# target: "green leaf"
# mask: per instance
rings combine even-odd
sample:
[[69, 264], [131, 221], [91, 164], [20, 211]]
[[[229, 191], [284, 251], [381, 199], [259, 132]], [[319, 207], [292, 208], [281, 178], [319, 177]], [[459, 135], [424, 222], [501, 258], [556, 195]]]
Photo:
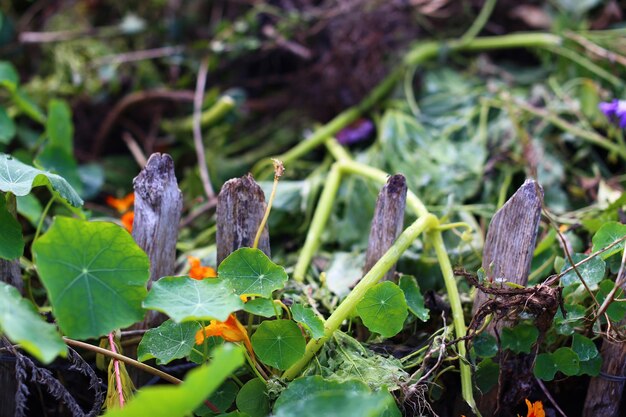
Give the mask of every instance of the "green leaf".
[[244, 306], [244, 311], [256, 315], [268, 318], [274, 317], [276, 315], [276, 311], [273, 300], [265, 298], [255, 298], [257, 299], [247, 301]]
[[260, 378], [254, 378], [243, 385], [236, 397], [236, 404], [238, 409], [252, 417], [264, 417], [268, 415], [270, 411], [269, 399], [266, 390], [266, 385]]
[[553, 360], [557, 367], [557, 369], [567, 376], [571, 376], [576, 375], [579, 371], [579, 360], [578, 356], [572, 349], [565, 347], [561, 347], [551, 354]]
[[325, 380], [320, 376], [309, 376], [294, 380], [277, 400], [274, 409], [274, 417], [292, 417], [349, 416], [370, 417], [393, 416], [400, 415], [393, 399], [389, 393], [385, 391], [373, 392], [364, 384], [358, 381], [341, 382]]
[[580, 367], [578, 375], [589, 375], [594, 377], [599, 375], [601, 370], [603, 360], [601, 356], [597, 355], [596, 357], [579, 363]]
[[535, 326], [523, 323], [511, 328], [502, 328], [501, 343], [503, 349], [508, 349], [516, 353], [530, 353], [531, 348], [538, 338], [539, 332]]
[[424, 298], [420, 290], [419, 286], [415, 277], [407, 275], [401, 275], [399, 282], [399, 287], [403, 290], [409, 311], [419, 319], [424, 322], [429, 319], [429, 309], [426, 308], [424, 304]]
[[83, 202], [79, 195], [70, 185], [66, 180], [58, 175], [45, 172], [27, 165], [8, 155], [0, 153], [0, 191], [11, 192], [17, 196], [23, 196], [29, 194], [34, 187], [50, 185], [60, 196], [69, 202], [72, 206], [77, 207], [81, 206]]
[[[586, 284], [592, 289], [596, 288], [598, 283], [604, 279], [606, 262], [599, 257], [594, 257], [578, 267], [577, 270], [584, 279]], [[561, 277], [560, 281], [563, 286], [567, 286], [580, 283], [580, 280], [574, 269]], [[577, 263], [587, 258], [589, 255], [581, 254], [572, 254], [572, 260]], [[562, 268], [562, 272], [567, 269], [572, 265], [567, 260]]]
[[0, 86], [7, 88], [10, 92], [15, 91], [19, 83], [19, 76], [14, 66], [10, 62], [6, 61], [0, 61]]
[[201, 325], [196, 322], [175, 323], [171, 320], [167, 320], [156, 328], [151, 329], [146, 332], [138, 346], [137, 357], [138, 361], [145, 361], [152, 358], [156, 358], [157, 364], [161, 365], [166, 364], [175, 359], [183, 358], [190, 354], [195, 344], [195, 334], [201, 329]]
[[265, 321], [261, 323], [256, 331], [251, 337], [251, 341], [254, 351], [263, 363], [281, 370], [285, 370], [296, 362], [304, 355], [306, 343], [299, 328], [293, 321], [287, 320], [276, 320], [272, 321]]
[[49, 102], [48, 116], [46, 123], [46, 133], [52, 145], [57, 146], [71, 156], [73, 152], [73, 141], [74, 129], [72, 121], [72, 115], [70, 107], [63, 101], [54, 99]]
[[[609, 305], [606, 311], [606, 313], [610, 320], [617, 322], [621, 321], [626, 314], [626, 302], [622, 301], [617, 301], [615, 298], [623, 298], [623, 294], [622, 290], [618, 290], [616, 294], [614, 299]], [[607, 296], [613, 289], [615, 285], [615, 282], [608, 280], [603, 280], [599, 286], [599, 290], [596, 295], [598, 303], [602, 304], [605, 300]]]
[[267, 298], [271, 298], [272, 292], [283, 287], [288, 278], [284, 268], [275, 264], [260, 250], [251, 248], [240, 248], [227, 257], [218, 267], [218, 276], [226, 281], [234, 288], [237, 295], [241, 295], [258, 296]]
[[596, 357], [599, 353], [595, 344], [592, 340], [582, 335], [578, 334], [574, 334], [572, 341], [572, 349], [578, 356], [581, 362], [583, 361], [587, 361]]
[[487, 333], [481, 333], [475, 337], [472, 344], [474, 348], [475, 353], [479, 356], [485, 358], [490, 358], [495, 356], [498, 352], [498, 346], [495, 337]]
[[18, 343], [27, 352], [43, 363], [48, 364], [59, 355], [65, 357], [68, 349], [53, 324], [46, 323], [38, 313], [32, 303], [22, 298], [16, 288], [0, 281], [0, 332], [10, 339], [14, 343]]
[[475, 376], [476, 385], [479, 390], [484, 393], [488, 392], [491, 388], [497, 384], [499, 376], [499, 365], [491, 359], [486, 359], [478, 364]]
[[36, 227], [43, 211], [41, 204], [37, 198], [32, 194], [28, 194], [24, 196], [20, 196], [16, 197], [17, 203], [17, 210], [19, 214], [27, 219], [32, 226]]
[[22, 89], [18, 88], [12, 94], [12, 98], [14, 102], [21, 111], [32, 119], [42, 124], [45, 123], [46, 117], [44, 113], [28, 94]]
[[133, 399], [129, 401], [123, 409], [116, 408], [108, 411], [104, 416], [111, 417], [184, 417], [189, 415], [202, 404], [205, 399], [216, 390], [229, 375], [244, 363], [244, 358], [241, 349], [231, 344], [227, 344], [216, 349], [214, 358], [211, 364], [201, 366], [189, 372], [183, 383], [177, 386], [158, 386], [141, 388]]
[[[592, 239], [593, 246], [591, 251], [594, 252], [603, 249], [626, 236], [626, 225], [619, 223], [615, 221], [611, 221], [604, 224], [595, 234]], [[624, 241], [622, 241], [600, 255], [602, 259], [606, 259], [624, 249]]]
[[126, 327], [143, 319], [144, 313], [140, 303], [146, 296], [146, 284], [149, 278], [149, 259], [127, 231], [115, 224], [106, 222], [92, 222], [63, 217], [56, 217], [47, 232], [33, 244], [36, 265], [41, 281], [46, 288], [53, 311], [61, 330], [70, 337], [80, 339], [99, 337], [108, 333], [115, 329]]
[[321, 338], [324, 334], [324, 323], [322, 319], [316, 315], [314, 311], [310, 308], [304, 306], [300, 304], [294, 304], [291, 308], [292, 313], [294, 321], [303, 325], [312, 337], [313, 339], [317, 339]]
[[226, 321], [229, 315], [234, 312], [242, 309], [244, 305], [240, 298], [236, 295], [227, 283], [220, 279], [210, 279], [196, 280], [185, 276], [163, 277], [155, 282], [143, 304], [144, 308], [160, 311], [168, 315], [177, 322], [196, 320], [211, 320]]
[[364, 324], [370, 331], [378, 333], [387, 338], [394, 336], [402, 330], [405, 320], [408, 315], [407, 306], [403, 291], [394, 283], [387, 281], [376, 285], [369, 289], [356, 307], [356, 312], [362, 319]]
[[[224, 382], [207, 400], [222, 412], [225, 412], [232, 405], [235, 400], [239, 387], [232, 379], [229, 379]], [[194, 410], [194, 414], [199, 417], [210, 416], [215, 416], [216, 414], [212, 411], [203, 403], [198, 409]], [[219, 415], [223, 417], [223, 414]]]
[[566, 318], [563, 318], [562, 314], [557, 313], [554, 318], [554, 325], [557, 333], [559, 334], [568, 336], [574, 334], [575, 328], [582, 325], [585, 317], [585, 307], [577, 304], [565, 304], [564, 308], [566, 312]]
[[83, 186], [78, 169], [78, 165], [71, 152], [68, 152], [59, 146], [51, 143], [48, 143], [36, 157], [35, 164], [47, 172], [57, 174], [64, 178], [73, 188], [80, 195], [82, 192]]
[[16, 127], [14, 122], [9, 116], [6, 111], [4, 107], [0, 106], [0, 144], [9, 144], [15, 135], [16, 133]]
[[551, 354], [547, 353], [542, 353], [537, 356], [533, 372], [536, 377], [541, 379], [545, 381], [549, 381], [553, 380], [558, 368]]
[[24, 246], [24, 240], [22, 234], [22, 229], [20, 224], [16, 218], [8, 211], [4, 194], [0, 193], [0, 258], [10, 260], [18, 258], [23, 254]]

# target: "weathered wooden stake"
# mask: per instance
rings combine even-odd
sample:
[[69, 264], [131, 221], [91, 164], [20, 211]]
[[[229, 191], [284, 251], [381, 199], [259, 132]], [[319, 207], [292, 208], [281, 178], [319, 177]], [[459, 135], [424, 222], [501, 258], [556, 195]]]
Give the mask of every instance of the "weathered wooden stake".
[[[223, 186], [219, 194], [216, 211], [217, 225], [216, 237], [217, 251], [217, 262], [218, 266], [229, 254], [242, 247], [251, 247], [264, 214], [266, 208], [265, 197], [261, 188], [254, 180], [250, 173], [242, 177], [229, 180]], [[270, 257], [269, 231], [266, 225], [259, 241], [258, 248]]]
[[[623, 341], [617, 343], [604, 338], [600, 354], [603, 360], [601, 371], [604, 375], [592, 378], [588, 389], [583, 411], [583, 417], [612, 417], [623, 416], [624, 413], [619, 414], [626, 378], [626, 343]], [[626, 318], [620, 322], [618, 326], [622, 327], [626, 326]]]
[[[486, 273], [488, 279], [496, 285], [507, 281], [526, 287], [535, 245], [540, 220], [543, 197], [543, 191], [539, 184], [532, 180], [527, 180], [516, 192], [495, 214], [490, 223], [483, 251], [482, 266]], [[528, 389], [530, 381], [521, 381], [525, 373], [527, 378], [533, 377], [529, 370], [528, 359], [521, 356], [509, 355], [505, 359], [501, 358], [501, 376], [504, 370], [503, 366], [505, 361], [508, 372], [513, 372], [517, 369], [520, 378], [511, 382]], [[479, 408], [483, 414], [490, 416], [495, 415], [499, 398], [507, 397], [508, 386], [500, 386], [493, 389], [479, 398]], [[477, 292], [474, 302], [473, 313], [489, 298], [481, 292]], [[491, 324], [489, 330], [493, 333], [500, 330], [506, 323], [501, 322], [496, 324]], [[507, 415], [511, 410], [498, 410], [502, 414]], [[503, 382], [507, 382], [503, 378], [499, 379]]]
[[[392, 245], [403, 229], [407, 190], [406, 180], [403, 175], [398, 174], [390, 177], [385, 185], [381, 190], [378, 196], [374, 216], [372, 221], [368, 244], [365, 265], [363, 269], [365, 275], [380, 258]], [[393, 280], [396, 267], [395, 263], [394, 265], [384, 276], [383, 280]]]
[[[175, 176], [173, 160], [169, 155], [156, 153], [151, 155], [146, 165], [133, 181], [135, 195], [133, 228], [132, 235], [136, 242], [146, 253], [150, 260], [150, 277], [148, 288], [161, 277], [175, 274], [176, 244], [178, 237], [178, 226], [180, 221], [182, 209], [182, 195]], [[166, 315], [150, 310], [143, 321], [134, 325], [132, 329], [148, 329], [158, 325], [166, 319]], [[129, 373], [138, 387], [147, 381], [146, 376], [133, 369], [129, 369]], [[126, 354], [136, 356], [136, 348], [131, 347]]]

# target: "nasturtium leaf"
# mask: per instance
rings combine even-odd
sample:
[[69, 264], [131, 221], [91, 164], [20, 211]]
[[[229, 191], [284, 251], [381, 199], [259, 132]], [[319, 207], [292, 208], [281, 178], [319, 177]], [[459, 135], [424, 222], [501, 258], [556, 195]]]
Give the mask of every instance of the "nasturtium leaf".
[[523, 323], [511, 328], [502, 328], [501, 343], [503, 349], [508, 349], [516, 353], [530, 353], [531, 348], [538, 338], [539, 332], [535, 326]]
[[16, 197], [17, 203], [17, 210], [19, 214], [28, 220], [30, 224], [36, 227], [41, 216], [43, 211], [43, 207], [37, 198], [32, 194], [26, 194], [28, 195]]
[[5, 107], [0, 106], [0, 144], [9, 144], [15, 135], [16, 131], [16, 127], [14, 122], [9, 116], [4, 108]]
[[12, 92], [16, 89], [19, 83], [19, 76], [14, 66], [10, 62], [6, 61], [0, 61], [0, 85], [6, 88]]
[[[606, 315], [613, 321], [618, 322], [622, 320], [626, 314], [626, 302], [615, 300], [623, 298], [623, 294], [622, 290], [618, 290], [613, 301], [609, 305], [606, 311]], [[596, 295], [598, 303], [602, 304], [605, 300], [608, 295], [613, 289], [615, 285], [615, 282], [610, 280], [603, 280], [599, 285], [599, 290]]]
[[201, 366], [189, 372], [182, 384], [174, 386], [155, 386], [142, 388], [133, 399], [128, 402], [124, 408], [118, 408], [110, 409], [104, 416], [109, 417], [184, 417], [192, 414], [222, 383], [231, 374], [245, 361], [241, 348], [228, 344], [216, 349], [214, 357], [210, 364]]
[[364, 417], [401, 416], [392, 396], [386, 391], [373, 392], [363, 383], [356, 381], [339, 382], [325, 380], [319, 376], [311, 376], [295, 379], [282, 394], [276, 402], [274, 409], [274, 417], [284, 417], [355, 416]]
[[243, 385], [236, 397], [236, 405], [239, 410], [246, 413], [251, 417], [265, 417], [269, 414], [270, 408], [269, 399], [265, 383], [260, 378], [254, 378]]
[[80, 339], [100, 337], [118, 328], [124, 328], [142, 319], [145, 313], [140, 304], [146, 295], [146, 284], [149, 278], [149, 259], [127, 231], [113, 223], [103, 222], [91, 222], [60, 216], [55, 218], [48, 231], [33, 244], [36, 265], [41, 281], [46, 288], [53, 311], [61, 330], [70, 337]]
[[261, 323], [251, 338], [252, 345], [255, 353], [263, 363], [281, 370], [285, 370], [296, 362], [304, 355], [306, 344], [305, 340], [297, 324], [289, 320], [274, 320], [272, 321], [265, 321]]
[[585, 307], [577, 304], [565, 304], [564, 308], [566, 312], [566, 318], [563, 318], [562, 314], [557, 313], [554, 318], [554, 326], [557, 333], [559, 334], [568, 336], [574, 334], [575, 328], [583, 324], [585, 316]]
[[[592, 239], [593, 246], [591, 251], [594, 252], [603, 249], [626, 236], [626, 225], [614, 221], [606, 222], [594, 235]], [[623, 250], [624, 248], [624, 241], [622, 241], [600, 255], [602, 259], [606, 259], [611, 256]]]
[[602, 359], [601, 355], [597, 355], [597, 356], [591, 359], [584, 361], [579, 362], [580, 369], [577, 375], [581, 375], [598, 376], [601, 370], [602, 364]]
[[556, 373], [558, 369], [558, 367], [550, 353], [542, 353], [537, 355], [533, 372], [536, 377], [541, 379], [545, 381], [549, 381], [553, 380]]
[[495, 337], [487, 333], [481, 333], [472, 339], [472, 345], [475, 352], [479, 357], [488, 358], [494, 357], [498, 352], [498, 346]]
[[578, 356], [581, 362], [590, 360], [596, 357], [599, 353], [595, 344], [592, 340], [582, 335], [578, 334], [574, 334], [572, 341], [572, 349]]
[[12, 342], [17, 343], [26, 351], [43, 363], [48, 364], [57, 356], [66, 356], [67, 348], [53, 324], [47, 323], [37, 312], [32, 303], [22, 298], [16, 288], [0, 281], [0, 333], [9, 338]]
[[322, 319], [316, 315], [314, 311], [310, 308], [304, 306], [300, 304], [295, 304], [291, 307], [291, 311], [293, 316], [293, 320], [303, 325], [305, 328], [311, 335], [313, 339], [317, 339], [321, 338], [324, 334], [324, 323]]
[[262, 298], [255, 298], [257, 299], [247, 301], [244, 306], [244, 311], [249, 313], [267, 318], [275, 317], [277, 310], [272, 299]]
[[[595, 289], [597, 285], [603, 278], [605, 274], [605, 270], [606, 262], [599, 257], [594, 257], [576, 268], [587, 284], [591, 289]], [[581, 283], [580, 279], [574, 270], [572, 270], [561, 277], [560, 281], [563, 286], [569, 286], [577, 283]], [[577, 263], [587, 258], [589, 255], [581, 254], [572, 254], [572, 260]], [[562, 268], [562, 272], [567, 269], [572, 265], [567, 260]]]
[[140, 361], [145, 361], [149, 359], [156, 358], [157, 364], [162, 365], [171, 362], [172, 360], [182, 358], [189, 355], [195, 344], [195, 334], [201, 329], [201, 325], [197, 322], [176, 323], [171, 320], [167, 320], [156, 328], [148, 330], [144, 335], [137, 349], [137, 359]]
[[72, 155], [73, 149], [73, 138], [74, 130], [72, 120], [72, 115], [70, 107], [63, 101], [54, 99], [49, 102], [48, 116], [46, 123], [46, 133], [52, 145], [57, 146], [68, 154]]
[[482, 392], [486, 393], [494, 386], [497, 384], [499, 376], [499, 365], [491, 359], [486, 359], [478, 364], [475, 375], [475, 380], [477, 388]]
[[[225, 412], [233, 403], [239, 390], [239, 386], [231, 379], [227, 379], [217, 390], [215, 390], [207, 400], [222, 412]], [[206, 406], [206, 404], [203, 404], [194, 411], [194, 415], [200, 417], [211, 417], [217, 415]], [[223, 417], [223, 414], [219, 415]]]
[[44, 113], [28, 94], [22, 88], [17, 88], [12, 94], [12, 100], [21, 111], [35, 121], [41, 123], [45, 123], [46, 117]]
[[43, 170], [59, 175], [66, 180], [79, 195], [82, 193], [83, 185], [78, 170], [78, 165], [72, 153], [66, 151], [58, 145], [48, 143], [37, 156], [34, 163]]
[[424, 298], [420, 290], [419, 286], [415, 277], [407, 275], [401, 275], [399, 282], [399, 286], [403, 291], [409, 311], [419, 319], [424, 322], [429, 319], [429, 309], [424, 306]]
[[288, 278], [287, 274], [282, 266], [274, 264], [261, 250], [250, 248], [240, 248], [228, 256], [218, 267], [218, 276], [226, 281], [234, 288], [237, 295], [243, 295], [258, 296], [267, 298], [271, 298], [272, 292], [283, 287]]
[[23, 254], [24, 246], [24, 242], [22, 234], [22, 229], [20, 224], [14, 216], [8, 211], [4, 194], [0, 193], [0, 258], [10, 260], [18, 258]]
[[220, 279], [210, 279], [196, 280], [185, 276], [163, 277], [155, 282], [143, 304], [144, 308], [163, 312], [177, 322], [196, 320], [212, 320], [225, 321], [231, 313], [243, 309], [244, 304], [227, 283]]
[[552, 358], [557, 366], [557, 369], [567, 376], [571, 376], [576, 375], [579, 371], [579, 360], [578, 356], [572, 349], [565, 347], [561, 347], [551, 354]]
[[407, 306], [403, 291], [394, 283], [387, 281], [382, 283], [377, 284], [368, 290], [356, 306], [356, 311], [363, 321], [364, 325], [372, 332], [378, 333], [387, 338], [394, 336], [402, 330], [404, 322], [408, 315]]
[[78, 194], [65, 179], [58, 175], [45, 172], [23, 163], [8, 155], [0, 153], [0, 191], [7, 192], [11, 192], [17, 196], [23, 196], [29, 194], [34, 187], [49, 185], [63, 198], [76, 208], [84, 203]]

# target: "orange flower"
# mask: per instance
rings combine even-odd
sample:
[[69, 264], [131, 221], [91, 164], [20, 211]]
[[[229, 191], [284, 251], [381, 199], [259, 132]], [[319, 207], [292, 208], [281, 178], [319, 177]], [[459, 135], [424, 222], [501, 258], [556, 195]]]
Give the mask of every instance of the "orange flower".
[[213, 336], [220, 337], [226, 341], [233, 342], [243, 342], [251, 357], [254, 358], [254, 354], [248, 334], [244, 326], [239, 322], [234, 314], [231, 314], [225, 322], [221, 322], [216, 320], [211, 320], [210, 325], [205, 327], [196, 333], [195, 340], [197, 345], [202, 344], [205, 338]]
[[127, 229], [129, 233], [132, 233], [132, 229], [134, 220], [134, 213], [133, 211], [129, 211], [125, 213], [124, 213], [121, 218], [121, 222], [126, 229]]
[[129, 210], [134, 203], [135, 196], [133, 192], [120, 199], [118, 199], [112, 196], [106, 196], [106, 204], [111, 207], [115, 209], [120, 213], [123, 213]]
[[545, 412], [543, 408], [543, 405], [541, 401], [537, 401], [533, 403], [532, 403], [527, 399], [525, 399], [528, 411], [527, 412], [527, 417], [545, 417]]
[[188, 275], [192, 278], [197, 280], [201, 280], [207, 278], [212, 278], [217, 277], [216, 270], [208, 266], [202, 266], [199, 258], [191, 256], [187, 257], [190, 268]]

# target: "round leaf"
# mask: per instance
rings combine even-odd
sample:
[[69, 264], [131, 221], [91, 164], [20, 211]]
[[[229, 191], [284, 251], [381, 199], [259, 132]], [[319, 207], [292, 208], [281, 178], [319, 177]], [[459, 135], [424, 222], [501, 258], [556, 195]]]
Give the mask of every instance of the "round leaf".
[[584, 374], [592, 376], [598, 376], [601, 370], [602, 364], [602, 358], [599, 354], [594, 358], [586, 361], [582, 361], [579, 363], [580, 367], [578, 375], [584, 375]]
[[[595, 252], [604, 248], [612, 244], [616, 241], [626, 236], [626, 225], [613, 221], [604, 223], [592, 238], [593, 245], [592, 252]], [[606, 259], [624, 249], [624, 240], [600, 255], [602, 259]]]
[[490, 359], [486, 359], [479, 363], [475, 374], [476, 386], [483, 392], [488, 392], [491, 388], [497, 384], [499, 376], [499, 365]]
[[576, 375], [579, 371], [579, 360], [578, 356], [572, 349], [565, 347], [561, 347], [552, 353], [552, 357], [559, 371], [568, 376]]
[[163, 277], [155, 282], [143, 304], [144, 308], [160, 311], [168, 315], [176, 322], [195, 320], [211, 320], [226, 321], [229, 315], [234, 312], [242, 309], [244, 305], [240, 298], [234, 294], [232, 288], [220, 279], [210, 279], [196, 280], [185, 276]]
[[578, 356], [581, 362], [589, 360], [595, 358], [599, 354], [598, 350], [596, 346], [592, 340], [582, 335], [578, 334], [574, 334], [572, 341], [572, 349]]
[[520, 324], [512, 328], [503, 328], [501, 337], [502, 349], [509, 349], [516, 353], [530, 353], [531, 348], [538, 338], [539, 332], [535, 326], [528, 324]]
[[73, 141], [74, 129], [72, 121], [72, 115], [70, 107], [63, 101], [54, 99], [49, 102], [49, 113], [46, 122], [46, 133], [48, 136], [50, 144], [57, 146], [68, 154], [72, 154], [73, 150]]
[[556, 364], [551, 354], [547, 353], [542, 353], [537, 356], [533, 372], [535, 376], [545, 381], [549, 381], [553, 380], [556, 373], [558, 369]]
[[166, 364], [175, 359], [182, 358], [190, 354], [195, 344], [195, 335], [201, 328], [200, 324], [196, 322], [176, 323], [171, 320], [167, 320], [156, 328], [151, 329], [146, 332], [138, 346], [137, 357], [138, 361], [145, 361], [155, 357], [158, 365]]
[[264, 417], [268, 415], [270, 410], [269, 399], [266, 390], [266, 386], [264, 382], [258, 378], [254, 378], [246, 383], [240, 390], [236, 398], [236, 404], [238, 409], [252, 417]]
[[9, 144], [15, 135], [16, 129], [14, 122], [8, 115], [4, 107], [0, 106], [0, 144]]
[[281, 289], [284, 285], [288, 278], [284, 268], [275, 264], [260, 250], [251, 248], [240, 248], [227, 257], [219, 266], [218, 271], [218, 276], [226, 281], [234, 288], [237, 295], [246, 295], [270, 298], [274, 290]]
[[287, 320], [263, 321], [252, 336], [251, 340], [254, 351], [262, 362], [268, 365], [282, 370], [286, 369], [297, 361], [304, 355], [306, 344], [299, 327], [293, 321]]
[[[225, 412], [232, 405], [235, 400], [239, 387], [232, 379], [227, 379], [207, 400], [222, 412]], [[194, 410], [194, 415], [201, 417], [206, 417], [215, 416], [215, 413], [204, 404], [202, 404], [198, 409]], [[224, 414], [220, 414], [220, 417], [226, 416]]]
[[66, 356], [67, 348], [53, 324], [46, 323], [29, 301], [23, 299], [15, 287], [0, 281], [0, 334], [6, 335], [12, 342], [20, 344], [22, 348], [45, 364], [50, 363], [57, 355]]
[[324, 323], [321, 318], [317, 316], [311, 308], [307, 308], [300, 304], [296, 304], [291, 307], [291, 311], [293, 316], [294, 321], [303, 325], [313, 338], [313, 339], [317, 339], [321, 338], [324, 334]]
[[70, 337], [84, 339], [102, 336], [116, 329], [128, 326], [142, 319], [145, 314], [140, 304], [146, 295], [146, 284], [149, 277], [149, 259], [126, 230], [112, 223], [104, 222], [91, 222], [64, 217], [56, 217], [47, 233], [37, 240], [33, 246], [36, 266], [42, 282], [46, 288], [54, 314], [62, 331]]
[[[593, 289], [603, 278], [605, 274], [605, 269], [606, 263], [601, 258], [596, 256], [597, 257], [592, 258], [578, 267], [576, 268], [585, 281], [586, 284]], [[561, 277], [560, 281], [563, 286], [567, 286], [580, 283], [580, 279], [574, 270], [572, 270]], [[582, 254], [572, 254], [572, 260], [577, 263], [587, 258], [588, 255]], [[568, 269], [571, 265], [568, 260], [564, 265], [562, 270]]]
[[482, 333], [473, 338], [473, 345], [476, 355], [485, 358], [490, 358], [495, 356], [498, 352], [498, 346], [495, 337], [487, 333]]
[[25, 164], [8, 155], [0, 153], [0, 191], [11, 192], [17, 196], [23, 196], [29, 194], [33, 187], [49, 185], [62, 197], [75, 207], [81, 206], [84, 203], [78, 194], [65, 179], [58, 175], [46, 172]]
[[268, 318], [274, 317], [276, 315], [276, 311], [273, 300], [265, 298], [255, 298], [257, 299], [247, 301], [245, 304], [244, 309], [247, 312], [256, 315]]
[[357, 304], [356, 309], [357, 314], [362, 318], [364, 324], [370, 331], [378, 333], [387, 338], [395, 335], [402, 330], [406, 317], [408, 316], [407, 305], [403, 291], [394, 283], [387, 281], [376, 285], [368, 290], [361, 301]]
[[429, 309], [424, 306], [424, 298], [414, 276], [404, 275], [400, 277], [399, 286], [404, 293], [409, 311], [419, 319], [424, 322], [429, 319]]

